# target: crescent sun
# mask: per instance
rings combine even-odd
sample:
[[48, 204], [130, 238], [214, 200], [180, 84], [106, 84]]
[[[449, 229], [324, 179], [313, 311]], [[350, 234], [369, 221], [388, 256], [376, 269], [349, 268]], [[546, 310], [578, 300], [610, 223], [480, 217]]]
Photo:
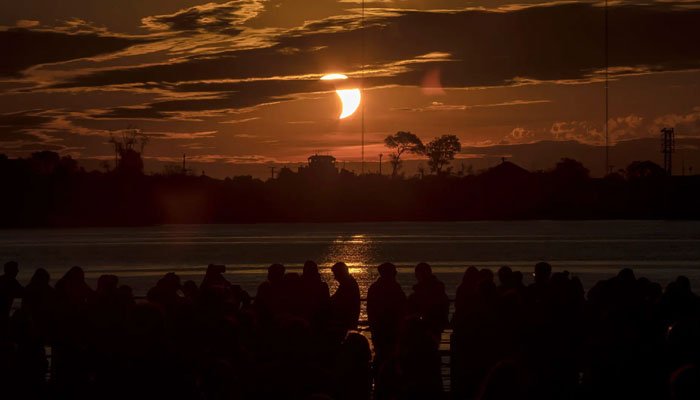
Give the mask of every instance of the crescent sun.
[[[342, 107], [341, 113], [338, 118], [340, 119], [344, 119], [350, 116], [356, 112], [360, 105], [362, 96], [360, 88], [353, 88], [351, 89], [342, 89], [336, 90], [336, 93], [340, 99]], [[347, 79], [347, 76], [340, 74], [334, 74], [336, 73], [323, 76], [320, 80], [343, 80]]]

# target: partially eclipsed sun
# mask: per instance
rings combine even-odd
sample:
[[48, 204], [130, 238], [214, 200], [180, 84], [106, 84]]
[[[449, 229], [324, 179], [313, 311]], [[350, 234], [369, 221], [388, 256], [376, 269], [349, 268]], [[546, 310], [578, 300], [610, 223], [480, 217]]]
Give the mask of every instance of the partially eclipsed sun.
[[[343, 89], [335, 90], [340, 99], [342, 104], [342, 110], [339, 119], [343, 119], [352, 115], [358, 109], [361, 102], [361, 92], [359, 88], [354, 88], [350, 89]], [[345, 75], [333, 73], [324, 76], [320, 79], [326, 81], [333, 80], [342, 80], [349, 79]]]

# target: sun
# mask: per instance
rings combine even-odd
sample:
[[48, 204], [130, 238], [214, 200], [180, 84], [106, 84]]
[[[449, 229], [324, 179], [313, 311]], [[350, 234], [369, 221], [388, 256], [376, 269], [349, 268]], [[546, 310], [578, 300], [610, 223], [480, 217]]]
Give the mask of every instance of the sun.
[[[360, 106], [362, 96], [360, 88], [352, 88], [350, 89], [342, 89], [336, 90], [336, 93], [339, 97], [342, 104], [342, 109], [339, 119], [344, 119], [354, 114]], [[327, 74], [320, 79], [326, 81], [339, 80], [346, 80], [349, 78], [343, 74], [333, 73], [331, 74]]]

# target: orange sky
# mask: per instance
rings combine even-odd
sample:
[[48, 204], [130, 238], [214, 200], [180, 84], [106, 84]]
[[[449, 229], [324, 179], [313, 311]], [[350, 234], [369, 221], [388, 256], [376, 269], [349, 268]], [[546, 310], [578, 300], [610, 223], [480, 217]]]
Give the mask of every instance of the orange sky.
[[[187, 154], [194, 167], [216, 177], [244, 173], [267, 177], [270, 165], [296, 165], [314, 152], [330, 153], [354, 168], [359, 158], [360, 114], [339, 121], [340, 105], [332, 87], [318, 80], [326, 73], [344, 73], [357, 83], [362, 64], [366, 64], [364, 103], [368, 161], [376, 162], [384, 137], [399, 130], [411, 131], [426, 140], [442, 134], [458, 134], [465, 149], [458, 162], [483, 168], [505, 155], [529, 168], [546, 168], [563, 155], [584, 159], [594, 173], [602, 173], [603, 107], [604, 28], [602, 7], [596, 2], [536, 2], [440, 0], [436, 1], [403, 0], [367, 2], [365, 29], [361, 30], [358, 2], [327, 0], [242, 0], [208, 3], [194, 0], [110, 1], [68, 0], [0, 3], [0, 89], [0, 152], [19, 157], [43, 148], [70, 154], [92, 167], [113, 156], [108, 141], [109, 131], [136, 126], [153, 137], [145, 152], [148, 169], [155, 171]], [[699, 1], [618, 1], [610, 10], [610, 136], [613, 146], [611, 163], [618, 169], [633, 159], [659, 159], [658, 146], [651, 141], [663, 126], [674, 126], [679, 137], [679, 157], [699, 165], [700, 113]]]

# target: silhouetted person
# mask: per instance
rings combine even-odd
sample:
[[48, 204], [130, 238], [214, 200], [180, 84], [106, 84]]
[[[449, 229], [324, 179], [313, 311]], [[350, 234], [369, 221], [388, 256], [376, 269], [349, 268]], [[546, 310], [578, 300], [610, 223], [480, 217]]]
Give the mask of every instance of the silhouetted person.
[[484, 381], [479, 395], [477, 400], [511, 400], [524, 398], [526, 394], [522, 384], [524, 379], [523, 374], [517, 364], [512, 361], [502, 361], [497, 364], [490, 372]]
[[37, 332], [46, 344], [47, 338], [50, 333], [55, 321], [56, 305], [56, 294], [54, 288], [50, 286], [50, 274], [43, 268], [38, 268], [33, 275], [29, 283], [25, 288], [21, 308], [31, 319]]
[[96, 289], [94, 293], [94, 298], [110, 302], [118, 300], [118, 295], [119, 279], [116, 275], [110, 274], [104, 274], [99, 277], [97, 283]]
[[194, 281], [188, 280], [183, 283], [182, 287], [182, 291], [185, 301], [190, 304], [195, 304], [198, 299], [199, 293], [199, 289]]
[[282, 297], [281, 301], [282, 307], [282, 311], [290, 316], [301, 318], [306, 318], [305, 308], [305, 304], [303, 296], [303, 289], [301, 277], [297, 272], [289, 272], [284, 275], [282, 282]]
[[199, 289], [202, 291], [213, 290], [228, 290], [231, 286], [230, 282], [223, 276], [226, 271], [226, 265], [209, 264], [204, 278], [201, 284]]
[[690, 282], [686, 276], [680, 276], [668, 284], [665, 291], [660, 299], [659, 310], [665, 323], [669, 325], [681, 320], [697, 317], [700, 312], [700, 298], [692, 292]]
[[53, 375], [58, 383], [58, 389], [64, 397], [79, 397], [84, 395], [87, 389], [90, 373], [88, 366], [89, 351], [86, 345], [90, 339], [90, 324], [88, 309], [88, 301], [93, 295], [93, 290], [87, 285], [82, 267], [74, 266], [67, 271], [57, 282], [55, 286], [57, 300], [59, 320], [57, 324], [56, 335], [52, 356]]
[[375, 351], [377, 364], [381, 364], [393, 351], [397, 343], [401, 323], [405, 315], [407, 298], [396, 278], [397, 270], [392, 263], [383, 263], [378, 267], [379, 277], [368, 289], [367, 300], [367, 307], [368, 319]]
[[426, 322], [435, 336], [435, 340], [439, 342], [441, 333], [448, 324], [449, 310], [450, 303], [445, 291], [444, 284], [432, 273], [432, 269], [428, 263], [419, 263], [415, 268], [415, 275], [417, 282], [413, 287], [413, 292], [408, 298], [409, 311]]
[[91, 297], [93, 290], [89, 287], [85, 281], [85, 275], [83, 269], [78, 266], [74, 266], [67, 271], [56, 283], [55, 287], [57, 296], [62, 306], [71, 308], [77, 306], [82, 306], [86, 304], [87, 300]]
[[147, 299], [151, 302], [167, 308], [174, 307], [181, 303], [183, 299], [180, 295], [181, 283], [179, 276], [175, 273], [169, 272], [162, 277], [157, 283], [155, 287], [151, 288], [148, 292]]
[[319, 324], [323, 318], [329, 307], [330, 295], [328, 284], [324, 282], [319, 272], [318, 265], [313, 261], [308, 260], [304, 264], [301, 279], [302, 291], [301, 295], [303, 303], [304, 312], [308, 320], [314, 325]]
[[22, 297], [24, 288], [22, 286], [16, 279], [19, 271], [18, 262], [10, 261], [4, 264], [4, 272], [2, 276], [0, 276], [0, 340], [7, 335], [9, 324], [9, 319], [10, 313], [14, 300]]
[[399, 340], [398, 353], [398, 399], [406, 400], [433, 399], [440, 399], [442, 392], [441, 361], [438, 347], [434, 337], [434, 328], [428, 321], [414, 315], [407, 318]]
[[[302, 275], [286, 273], [280, 264], [268, 268], [269, 281], [261, 285], [262, 300], [274, 293], [280, 311], [266, 322], [246, 306], [246, 291], [225, 281], [221, 267], [212, 267], [202, 293], [191, 280], [180, 287], [178, 275], [168, 272], [148, 293], [149, 302], [134, 302], [132, 290], [115, 275], [100, 275], [93, 293], [79, 267], [70, 268], [52, 290], [48, 271], [38, 268], [22, 294], [22, 306], [11, 315], [8, 333], [0, 342], [0, 398], [37, 399], [129, 398], [206, 399], [241, 398], [323, 398], [324, 393], [335, 399], [364, 399], [370, 396], [370, 348], [365, 336], [347, 331], [357, 326], [361, 292], [345, 264], [339, 262], [332, 269], [339, 286], [331, 301], [336, 329], [316, 329], [306, 321], [312, 310], [327, 297], [327, 288], [314, 263], [308, 262]], [[519, 273], [501, 267], [496, 278], [490, 269], [467, 268], [457, 291], [450, 351], [452, 399], [695, 399], [700, 393], [700, 309], [689, 278], [681, 276], [670, 282], [663, 293], [660, 286], [626, 268], [614, 276], [596, 283], [585, 296], [581, 281], [566, 271], [552, 273], [549, 265], [536, 267], [536, 283], [524, 291]], [[409, 299], [405, 299], [392, 264], [379, 265], [379, 277], [368, 290], [368, 316], [376, 353], [374, 399], [443, 399], [439, 331], [445, 306], [444, 289], [426, 263], [415, 267], [418, 281]], [[51, 347], [51, 383], [45, 382], [49, 364], [44, 348]], [[17, 274], [11, 265], [1, 282]], [[402, 320], [404, 303], [409, 313]]]
[[672, 400], [692, 400], [700, 399], [700, 367], [694, 365], [688, 364], [674, 371], [670, 379], [670, 391]]
[[550, 264], [545, 262], [540, 262], [535, 265], [534, 279], [534, 283], [530, 284], [527, 290], [529, 303], [540, 303], [546, 300], [548, 294], [549, 282], [552, 272], [552, 268]]
[[123, 304], [130, 306], [133, 306], [134, 302], [134, 296], [132, 287], [131, 287], [127, 285], [120, 285], [118, 289], [118, 294]]
[[470, 266], [465, 271], [462, 277], [462, 281], [457, 288], [455, 300], [455, 312], [453, 318], [453, 324], [456, 330], [461, 325], [463, 320], [467, 319], [469, 314], [473, 313], [476, 306], [477, 298], [477, 288], [481, 280], [478, 269], [474, 266]]
[[331, 297], [331, 311], [332, 319], [338, 334], [344, 336], [346, 331], [357, 329], [360, 312], [360, 291], [357, 282], [349, 272], [347, 265], [341, 261], [332, 266], [332, 272], [338, 284], [336, 291]]
[[335, 363], [334, 378], [334, 390], [335, 394], [334, 399], [341, 400], [365, 400], [370, 398], [371, 388], [371, 379], [370, 368], [371, 354], [369, 344], [366, 338], [363, 335], [353, 332], [348, 334], [342, 343]]
[[268, 267], [267, 280], [261, 283], [258, 287], [255, 299], [255, 307], [257, 311], [263, 319], [268, 319], [281, 313], [284, 309], [284, 290], [283, 281], [285, 273], [285, 267], [280, 264], [273, 264]]
[[513, 272], [511, 268], [507, 266], [503, 266], [499, 268], [497, 275], [500, 283], [499, 287], [504, 289], [508, 289], [514, 287], [514, 281]]

